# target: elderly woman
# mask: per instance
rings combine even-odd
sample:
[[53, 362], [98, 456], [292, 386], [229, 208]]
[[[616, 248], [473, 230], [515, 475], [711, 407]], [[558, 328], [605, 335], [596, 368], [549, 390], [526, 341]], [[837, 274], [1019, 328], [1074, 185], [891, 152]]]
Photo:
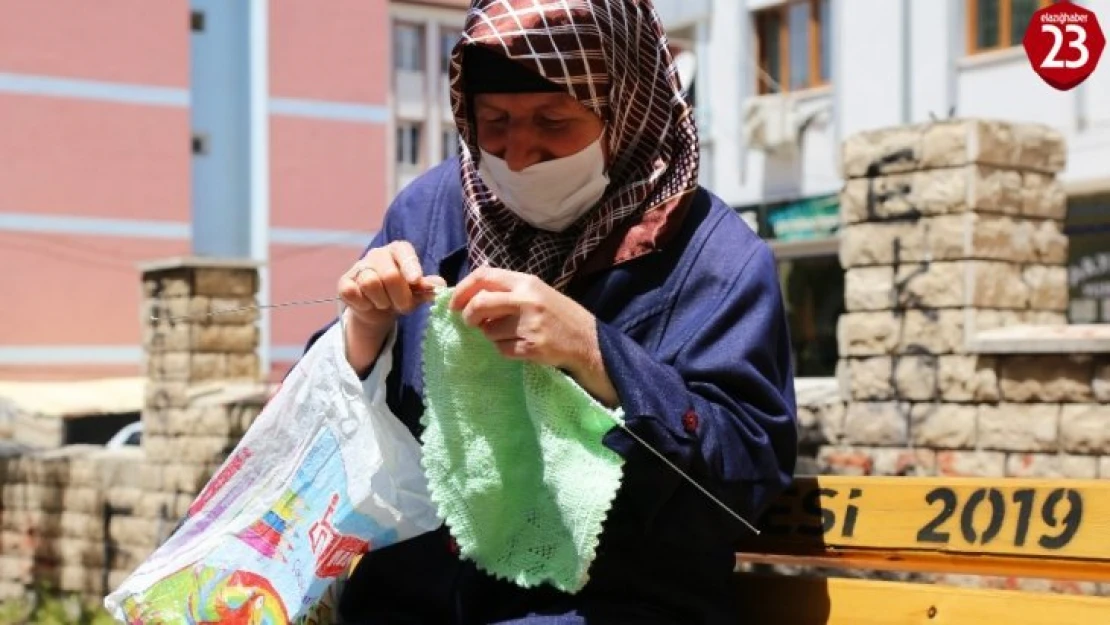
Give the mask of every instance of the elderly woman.
[[[446, 528], [366, 555], [353, 574], [340, 608], [347, 622], [369, 624], [612, 623], [741, 623], [731, 590], [735, 542], [747, 529], [678, 473], [676, 466], [737, 513], [754, 518], [791, 480], [796, 454], [795, 408], [789, 337], [773, 258], [767, 247], [729, 207], [697, 184], [699, 149], [692, 113], [680, 90], [662, 27], [648, 0], [474, 0], [450, 70], [452, 108], [461, 139], [459, 156], [427, 172], [398, 195], [368, 251], [338, 282], [345, 310], [349, 363], [366, 374], [394, 332], [394, 369], [387, 382], [388, 403], [396, 415], [417, 434], [423, 408], [420, 341], [428, 314], [429, 287], [455, 285], [451, 306], [508, 356], [558, 367], [601, 402], [622, 409], [628, 426], [642, 441], [615, 427], [604, 443], [625, 458], [625, 477], [604, 529], [587, 586], [572, 596], [548, 587], [525, 589], [488, 576], [459, 556]], [[647, 446], [662, 453], [675, 467], [661, 461]]]

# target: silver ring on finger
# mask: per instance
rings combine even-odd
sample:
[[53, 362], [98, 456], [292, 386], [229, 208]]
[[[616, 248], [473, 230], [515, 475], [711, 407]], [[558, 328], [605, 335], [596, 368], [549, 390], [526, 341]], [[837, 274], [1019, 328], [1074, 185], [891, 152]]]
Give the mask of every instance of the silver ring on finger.
[[374, 272], [376, 274], [377, 272], [371, 267], [367, 265], [360, 265], [356, 270], [352, 276], [352, 280], [357, 283], [359, 282], [359, 279], [362, 273], [368, 271]]
[[378, 279], [379, 283], [381, 282], [380, 275], [372, 266], [364, 265], [357, 269], [352, 278], [352, 280], [374, 308], [380, 310], [385, 310], [389, 308], [387, 305], [384, 309], [367, 296], [365, 291], [363, 289], [364, 284], [359, 281], [361, 274], [368, 271], [373, 273]]

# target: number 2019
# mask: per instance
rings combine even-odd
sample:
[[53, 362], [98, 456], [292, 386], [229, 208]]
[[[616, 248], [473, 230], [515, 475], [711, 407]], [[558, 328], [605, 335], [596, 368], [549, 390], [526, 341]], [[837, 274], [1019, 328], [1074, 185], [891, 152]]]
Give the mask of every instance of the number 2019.
[[[1031, 520], [1038, 503], [1037, 489], [1020, 489], [1012, 492], [1009, 502], [998, 488], [981, 488], [972, 492], [960, 509], [959, 497], [952, 488], [943, 487], [930, 490], [925, 497], [925, 503], [931, 506], [940, 502], [941, 510], [917, 532], [917, 542], [948, 544], [952, 534], [942, 528], [959, 511], [959, 530], [965, 542], [972, 545], [986, 545], [999, 538], [1010, 504], [1016, 506], [1017, 520], [1012, 544], [1017, 547], [1024, 547], [1029, 539]], [[1037, 538], [1037, 543], [1044, 549], [1055, 550], [1063, 548], [1074, 538], [1080, 527], [1083, 514], [1083, 498], [1077, 491], [1070, 489], [1053, 489], [1039, 503], [1041, 521], [1050, 528], [1060, 528], [1058, 533], [1044, 533]], [[989, 518], [985, 527], [976, 528], [975, 513], [982, 505], [989, 508]]]

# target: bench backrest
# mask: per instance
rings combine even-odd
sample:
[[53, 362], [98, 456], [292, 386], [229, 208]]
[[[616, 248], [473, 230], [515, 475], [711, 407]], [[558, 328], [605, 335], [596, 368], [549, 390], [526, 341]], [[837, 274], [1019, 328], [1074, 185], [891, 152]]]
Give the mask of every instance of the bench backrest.
[[[769, 510], [760, 523], [762, 534], [744, 543], [737, 562], [860, 569], [1110, 582], [1110, 481], [1087, 480], [877, 477], [836, 477], [798, 478], [792, 488]], [[930, 623], [1001, 622], [1005, 623], [1110, 622], [1110, 598], [1056, 594], [964, 589], [941, 585], [829, 578], [741, 575], [737, 584], [745, 602], [761, 615], [757, 623]]]

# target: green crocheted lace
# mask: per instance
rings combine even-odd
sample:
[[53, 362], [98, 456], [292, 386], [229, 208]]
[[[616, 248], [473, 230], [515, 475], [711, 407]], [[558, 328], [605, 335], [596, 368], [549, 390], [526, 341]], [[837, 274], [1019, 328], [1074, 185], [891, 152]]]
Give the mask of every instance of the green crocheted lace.
[[464, 557], [491, 574], [527, 588], [547, 583], [565, 592], [578, 592], [586, 582], [603, 524], [622, 479], [623, 458], [603, 445], [602, 438], [624, 416], [620, 410], [607, 410], [566, 375], [554, 368], [507, 359], [476, 329], [470, 328], [447, 306], [452, 290], [444, 289], [433, 303], [423, 346], [425, 398], [423, 461], [432, 497]]

